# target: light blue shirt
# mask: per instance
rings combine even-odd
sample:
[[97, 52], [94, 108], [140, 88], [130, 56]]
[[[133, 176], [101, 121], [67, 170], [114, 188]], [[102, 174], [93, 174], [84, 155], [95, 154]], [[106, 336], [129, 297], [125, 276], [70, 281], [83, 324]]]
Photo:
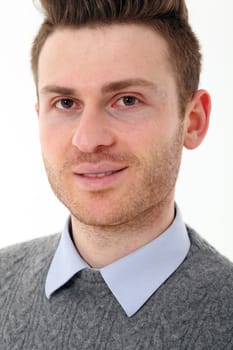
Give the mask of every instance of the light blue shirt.
[[[176, 215], [174, 220], [170, 227], [159, 236], [149, 243], [130, 254], [98, 270], [113, 294], [129, 317], [136, 313], [150, 297], [175, 271], [184, 260], [190, 248], [190, 242], [186, 228], [178, 208], [176, 208]], [[73, 243], [69, 231], [69, 219], [63, 230], [59, 244], [49, 269], [46, 281], [45, 290], [47, 298], [50, 298], [53, 293], [61, 287], [77, 273], [82, 270], [91, 268], [80, 256]]]

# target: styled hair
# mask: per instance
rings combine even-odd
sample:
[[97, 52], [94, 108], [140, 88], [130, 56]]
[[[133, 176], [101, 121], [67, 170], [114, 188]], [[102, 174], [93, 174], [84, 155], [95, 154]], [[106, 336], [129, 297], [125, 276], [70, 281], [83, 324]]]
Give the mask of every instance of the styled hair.
[[142, 24], [152, 28], [166, 40], [168, 46], [170, 63], [174, 71], [177, 85], [180, 105], [183, 110], [187, 102], [198, 88], [201, 66], [201, 56], [199, 43], [188, 22], [188, 11], [184, 0], [38, 0], [44, 14], [44, 20], [33, 42], [31, 53], [31, 65], [34, 78], [37, 86], [38, 80], [38, 62], [40, 53], [43, 46], [48, 37], [57, 29], [67, 27], [80, 28], [85, 26], [88, 27], [102, 25], [109, 25], [117, 23], [131, 23]]

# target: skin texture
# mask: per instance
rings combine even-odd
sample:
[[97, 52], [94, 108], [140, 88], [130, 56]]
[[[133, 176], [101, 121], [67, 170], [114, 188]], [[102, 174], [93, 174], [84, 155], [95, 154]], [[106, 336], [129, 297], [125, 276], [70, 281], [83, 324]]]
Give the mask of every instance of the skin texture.
[[154, 239], [170, 225], [174, 217], [174, 191], [180, 164], [183, 145], [191, 149], [197, 147], [204, 137], [207, 130], [210, 105], [209, 95], [203, 90], [196, 92], [187, 105], [184, 117], [180, 115], [176, 82], [168, 58], [169, 53], [166, 43], [160, 35], [150, 29], [140, 25], [127, 24], [94, 28], [68, 29], [58, 30], [48, 38], [40, 54], [38, 72], [38, 92], [39, 100], [36, 106], [39, 118], [40, 135], [43, 159], [51, 186], [57, 196], [71, 212], [73, 238], [77, 248], [83, 257], [91, 266], [100, 267], [110, 263]]

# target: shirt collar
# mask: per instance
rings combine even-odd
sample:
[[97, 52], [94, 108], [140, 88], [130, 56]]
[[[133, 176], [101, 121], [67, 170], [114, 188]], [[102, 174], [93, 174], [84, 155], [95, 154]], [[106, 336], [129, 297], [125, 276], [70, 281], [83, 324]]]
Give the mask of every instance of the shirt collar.
[[[138, 311], [149, 298], [168, 278], [179, 266], [185, 258], [190, 248], [190, 242], [187, 231], [179, 210], [177, 206], [176, 211], [176, 216], [170, 227], [159, 236], [149, 243], [130, 254], [99, 270], [105, 282], [128, 316], [131, 316]], [[69, 220], [68, 220], [62, 233], [61, 238], [48, 272], [45, 288], [45, 292], [48, 299], [58, 289], [71, 279], [74, 275], [83, 269], [90, 267], [79, 255], [71, 239], [69, 232]]]

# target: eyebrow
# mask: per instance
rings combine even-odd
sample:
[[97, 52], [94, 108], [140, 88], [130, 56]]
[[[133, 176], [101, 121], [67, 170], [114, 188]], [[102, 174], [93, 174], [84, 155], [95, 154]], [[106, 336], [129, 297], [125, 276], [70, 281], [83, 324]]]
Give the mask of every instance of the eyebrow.
[[75, 89], [67, 87], [65, 87], [57, 85], [48, 85], [41, 88], [40, 93], [42, 94], [53, 93], [57, 93], [63, 95], [74, 95], [75, 93]]
[[[154, 83], [145, 79], [137, 78], [133, 79], [128, 79], [120, 81], [111, 82], [106, 84], [101, 88], [101, 92], [104, 93], [114, 92], [134, 86], [147, 87], [156, 91], [160, 91], [161, 89]], [[78, 92], [73, 88], [56, 85], [48, 85], [43, 87], [42, 87], [40, 91], [41, 94], [53, 93], [57, 93], [63, 95], [74, 95]]]
[[120, 81], [112, 82], [109, 83], [102, 87], [102, 89], [101, 89], [103, 93], [113, 92], [131, 87], [132, 86], [136, 86], [152, 88], [153, 89], [158, 90], [158, 86], [151, 81], [139, 78], [135, 78], [137, 79], [129, 79]]

